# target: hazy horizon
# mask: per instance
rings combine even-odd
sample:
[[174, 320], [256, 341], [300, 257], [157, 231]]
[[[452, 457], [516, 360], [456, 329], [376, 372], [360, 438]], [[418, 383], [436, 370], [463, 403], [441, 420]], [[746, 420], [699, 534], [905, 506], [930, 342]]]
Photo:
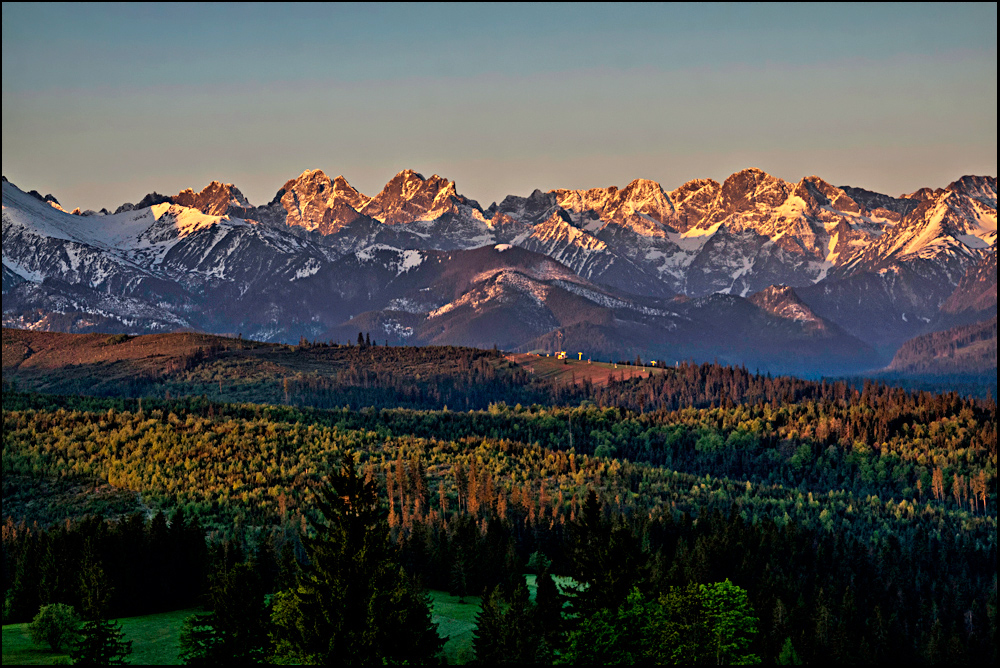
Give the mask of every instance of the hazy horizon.
[[54, 194], [65, 207], [110, 208], [152, 192], [172, 194], [216, 180], [235, 183], [254, 204], [267, 203], [286, 180], [317, 167], [372, 196], [403, 168], [455, 180], [459, 192], [486, 205], [509, 194], [527, 195], [534, 189], [620, 187], [637, 178], [651, 178], [670, 190], [694, 178], [722, 179], [751, 166], [792, 182], [814, 174], [836, 185], [853, 185], [894, 195], [946, 184], [966, 174], [996, 175], [996, 5], [420, 5], [301, 6], [273, 5], [31, 5], [5, 2], [3, 26], [3, 174], [20, 187]]

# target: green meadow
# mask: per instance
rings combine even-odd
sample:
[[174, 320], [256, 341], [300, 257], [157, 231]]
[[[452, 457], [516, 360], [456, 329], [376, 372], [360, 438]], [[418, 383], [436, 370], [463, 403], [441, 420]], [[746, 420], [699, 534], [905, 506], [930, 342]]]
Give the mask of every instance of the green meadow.
[[[127, 640], [133, 640], [133, 651], [128, 661], [136, 665], [179, 665], [179, 639], [184, 619], [199, 610], [189, 609], [165, 613], [119, 619]], [[449, 665], [470, 663], [474, 657], [473, 636], [481, 601], [479, 596], [456, 597], [440, 590], [429, 590], [433, 619], [438, 625], [438, 632], [446, 641], [443, 652]], [[69, 662], [69, 654], [53, 652], [46, 647], [36, 645], [32, 642], [27, 623], [6, 625], [2, 626], [2, 665], [51, 665]], [[532, 599], [535, 592], [535, 575], [527, 575], [526, 579]], [[557, 584], [563, 586], [567, 583], [557, 577]]]
[[[179, 638], [184, 619], [199, 610], [188, 609], [171, 612], [120, 619], [126, 640], [131, 640], [133, 652], [129, 658], [130, 663], [138, 665], [179, 665]], [[6, 625], [2, 626], [2, 665], [51, 665], [70, 661], [67, 653], [54, 653], [48, 647], [35, 645], [31, 639], [27, 623]]]

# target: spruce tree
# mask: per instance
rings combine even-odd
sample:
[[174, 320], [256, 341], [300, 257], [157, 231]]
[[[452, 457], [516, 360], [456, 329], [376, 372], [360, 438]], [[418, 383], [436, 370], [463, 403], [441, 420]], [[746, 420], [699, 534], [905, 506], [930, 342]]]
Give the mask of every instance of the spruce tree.
[[120, 623], [106, 619], [107, 610], [111, 599], [112, 589], [100, 564], [93, 556], [92, 547], [88, 544], [85, 549], [80, 581], [84, 604], [84, 613], [87, 618], [70, 653], [72, 665], [125, 665], [132, 650], [132, 640], [124, 641], [124, 633]]
[[233, 663], [250, 664], [263, 662], [270, 653], [268, 633], [269, 620], [265, 602], [265, 590], [256, 566], [251, 561], [223, 568], [215, 575], [210, 592], [211, 613], [192, 616], [186, 619], [181, 638], [181, 654], [185, 664], [206, 664]]
[[86, 622], [81, 630], [79, 639], [70, 654], [73, 665], [126, 665], [128, 656], [132, 653], [132, 640], [124, 641], [124, 633], [120, 624], [106, 619], [94, 619]]
[[377, 497], [375, 480], [365, 482], [357, 476], [352, 464], [348, 463], [342, 472], [332, 477], [331, 486], [321, 492], [317, 505], [323, 519], [312, 524], [314, 535], [302, 537], [308, 558], [297, 579], [297, 586], [276, 596], [273, 605], [275, 657], [278, 662], [365, 664], [380, 664], [384, 662], [424, 662], [433, 660], [443, 645], [432, 622], [426, 595], [417, 592], [400, 567], [397, 551], [389, 541], [389, 527]]

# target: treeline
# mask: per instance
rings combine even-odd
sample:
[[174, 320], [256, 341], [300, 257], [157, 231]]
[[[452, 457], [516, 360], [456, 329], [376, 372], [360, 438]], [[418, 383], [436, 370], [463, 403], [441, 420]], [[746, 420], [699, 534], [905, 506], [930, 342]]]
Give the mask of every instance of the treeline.
[[280, 404], [325, 408], [351, 406], [481, 409], [496, 401], [531, 403], [548, 401], [550, 388], [533, 383], [526, 369], [502, 359], [499, 352], [457, 347], [389, 347], [369, 344], [353, 345], [302, 342], [299, 346], [266, 344], [220, 339], [181, 353], [171, 351], [161, 359], [130, 359], [94, 364], [68, 365], [53, 372], [35, 370], [5, 370], [4, 388], [41, 388], [46, 392], [111, 397], [147, 397], [170, 398], [205, 395], [217, 401]]
[[2, 528], [4, 598], [3, 623], [30, 621], [44, 604], [66, 603], [81, 612], [85, 607], [82, 582], [89, 565], [101, 563], [107, 582], [108, 611], [111, 617], [142, 615], [198, 605], [206, 584], [207, 550], [204, 531], [195, 518], [188, 522], [182, 511], [175, 511], [169, 523], [162, 512], [147, 519], [140, 515], [127, 516], [113, 522], [91, 517], [45, 528], [6, 518]]
[[[296, 346], [208, 338], [204, 341], [193, 341], [181, 351], [165, 348], [165, 354], [133, 359], [123, 354], [122, 360], [70, 364], [48, 371], [33, 367], [5, 369], [5, 388], [38, 389], [53, 393], [135, 398], [204, 396], [218, 402], [279, 404], [320, 408], [354, 407], [471, 410], [485, 410], [491, 403], [556, 406], [590, 402], [599, 407], [618, 407], [637, 413], [769, 403], [773, 406], [804, 401], [856, 401], [861, 393], [895, 393], [884, 385], [870, 390], [844, 382], [811, 381], [751, 373], [744, 368], [705, 364], [682, 363], [647, 377], [644, 366], [624, 362], [608, 384], [595, 386], [588, 380], [564, 384], [536, 378], [523, 367], [504, 359], [498, 351], [456, 347], [418, 347], [301, 342]], [[110, 337], [101, 350], [121, 345], [120, 337]]]

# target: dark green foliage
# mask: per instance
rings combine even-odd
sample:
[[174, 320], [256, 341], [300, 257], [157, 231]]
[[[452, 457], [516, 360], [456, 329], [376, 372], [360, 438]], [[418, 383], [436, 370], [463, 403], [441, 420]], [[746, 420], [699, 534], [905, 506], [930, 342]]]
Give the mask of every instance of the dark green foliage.
[[242, 664], [261, 663], [271, 654], [269, 639], [269, 612], [265, 605], [265, 588], [255, 563], [248, 562], [229, 566], [223, 564], [211, 579], [208, 602], [211, 613], [195, 615], [186, 620], [181, 639], [181, 658], [187, 664], [201, 665], [234, 662]]
[[464, 599], [468, 594], [468, 587], [465, 563], [462, 557], [458, 556], [453, 563], [450, 586], [450, 594], [460, 597], [460, 602], [464, 604]]
[[652, 613], [639, 594], [635, 592], [621, 607], [598, 609], [577, 620], [575, 629], [568, 634], [566, 649], [560, 658], [562, 662], [573, 665], [593, 665], [649, 663], [654, 647], [650, 646], [652, 625]]
[[390, 661], [424, 662], [434, 658], [443, 644], [431, 622], [426, 597], [415, 590], [400, 568], [395, 548], [389, 544], [388, 527], [379, 503], [374, 482], [365, 483], [357, 477], [352, 464], [347, 463], [345, 472], [335, 475], [316, 503], [323, 520], [313, 524], [314, 535], [304, 538], [307, 558], [296, 587], [279, 595], [273, 605], [274, 636], [277, 658], [282, 661], [356, 664], [369, 665]]
[[79, 638], [70, 653], [73, 665], [99, 666], [104, 665], [126, 665], [128, 656], [132, 653], [132, 640], [124, 640], [124, 633], [120, 624], [104, 619], [98, 619], [86, 622], [80, 632]]
[[549, 648], [556, 649], [561, 646], [564, 627], [564, 620], [563, 613], [565, 601], [565, 597], [561, 594], [550, 573], [546, 570], [538, 576], [536, 581], [535, 614], [541, 634]]
[[582, 516], [572, 528], [572, 560], [570, 574], [578, 584], [571, 600], [573, 612], [583, 618], [603, 609], [615, 610], [622, 604], [630, 591], [644, 576], [644, 563], [640, 546], [627, 527], [613, 524], [602, 516], [602, 506], [592, 488], [588, 493], [582, 509]]
[[747, 600], [747, 593], [728, 581], [718, 583], [672, 588], [657, 599], [646, 598], [636, 588], [618, 608], [600, 609], [579, 621], [576, 629], [570, 633], [562, 660], [571, 664], [588, 664], [723, 665], [760, 663], [760, 659], [748, 649], [757, 631], [757, 620]]
[[43, 530], [9, 521], [4, 525], [3, 544], [6, 622], [26, 621], [42, 605], [55, 602], [68, 602], [82, 611], [89, 620], [104, 616], [121, 617], [193, 606], [204, 591], [204, 575], [207, 559], [204, 533], [198, 524], [176, 520], [170, 528], [155, 518], [147, 522], [138, 516], [128, 516], [116, 522], [88, 518]]
[[779, 665], [801, 665], [801, 660], [793, 645], [790, 636], [788, 639], [787, 637], [776, 662]]
[[495, 587], [484, 599], [477, 621], [473, 644], [476, 655], [476, 663], [486, 665], [527, 664], [550, 662], [552, 658], [550, 649], [542, 629], [542, 621], [539, 617], [536, 606], [530, 602], [527, 589], [521, 579], [509, 600], [504, 598], [499, 587]]

